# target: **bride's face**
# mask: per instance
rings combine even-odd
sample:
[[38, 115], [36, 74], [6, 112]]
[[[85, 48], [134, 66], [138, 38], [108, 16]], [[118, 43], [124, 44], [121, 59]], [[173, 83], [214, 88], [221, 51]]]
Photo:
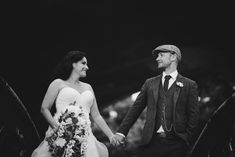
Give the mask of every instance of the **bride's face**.
[[87, 61], [86, 57], [83, 57], [83, 59], [75, 63], [73, 63], [73, 67], [76, 73], [81, 77], [86, 77], [86, 72], [89, 68], [88, 69]]

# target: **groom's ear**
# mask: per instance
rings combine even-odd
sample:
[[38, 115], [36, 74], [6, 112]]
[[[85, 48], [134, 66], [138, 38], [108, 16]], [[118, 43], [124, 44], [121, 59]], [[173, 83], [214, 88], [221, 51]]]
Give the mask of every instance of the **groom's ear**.
[[171, 60], [173, 61], [177, 61], [177, 54], [173, 53], [175, 54], [171, 54]]

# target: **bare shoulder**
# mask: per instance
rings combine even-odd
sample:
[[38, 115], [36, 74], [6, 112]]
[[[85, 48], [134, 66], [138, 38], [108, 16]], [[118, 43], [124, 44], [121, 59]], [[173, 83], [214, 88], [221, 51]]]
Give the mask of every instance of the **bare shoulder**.
[[93, 91], [92, 87], [89, 83], [81, 82], [84, 89]]
[[59, 90], [64, 83], [65, 82], [61, 79], [56, 79], [54, 80], [50, 83], [49, 88], [55, 89]]

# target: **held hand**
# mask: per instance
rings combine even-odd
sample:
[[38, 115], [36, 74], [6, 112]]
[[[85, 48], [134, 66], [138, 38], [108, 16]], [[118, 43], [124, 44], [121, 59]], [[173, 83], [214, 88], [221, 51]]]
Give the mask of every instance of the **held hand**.
[[55, 123], [52, 128], [55, 133], [59, 128], [59, 125], [56, 123]]
[[124, 146], [126, 142], [126, 138], [118, 134], [115, 134], [115, 138], [118, 142], [118, 145], [122, 144], [120, 145]]
[[118, 146], [119, 144], [118, 140], [115, 138], [115, 135], [111, 135], [113, 136], [109, 137], [110, 144], [113, 146]]

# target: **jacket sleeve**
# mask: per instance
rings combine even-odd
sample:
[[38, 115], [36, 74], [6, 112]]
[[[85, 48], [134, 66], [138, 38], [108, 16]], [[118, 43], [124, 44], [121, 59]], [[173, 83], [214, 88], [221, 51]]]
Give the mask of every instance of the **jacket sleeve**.
[[137, 98], [132, 106], [127, 113], [120, 126], [117, 132], [124, 134], [126, 136], [128, 134], [129, 130], [135, 122], [139, 116], [146, 106], [147, 102], [147, 81], [145, 81]]
[[196, 137], [198, 123], [199, 117], [199, 112], [198, 95], [198, 90], [196, 82], [193, 82], [190, 86], [188, 101], [188, 106], [187, 110], [188, 114], [188, 121], [186, 130], [187, 132], [189, 146], [190, 144], [191, 146]]

